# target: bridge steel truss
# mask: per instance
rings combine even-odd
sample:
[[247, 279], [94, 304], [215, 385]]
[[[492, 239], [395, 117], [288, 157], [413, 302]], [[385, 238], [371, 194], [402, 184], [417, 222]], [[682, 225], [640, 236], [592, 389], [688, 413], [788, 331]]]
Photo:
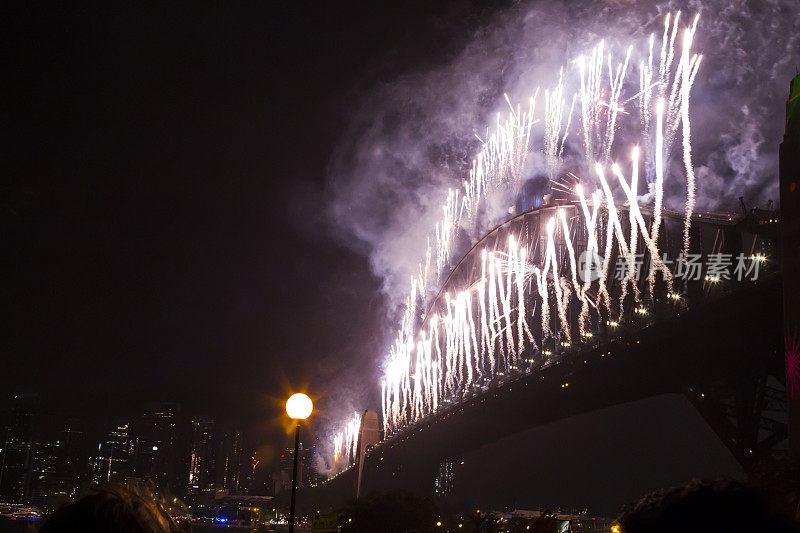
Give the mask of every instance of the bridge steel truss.
[[[681, 298], [670, 297], [663, 277], [658, 275], [651, 295], [646, 277], [650, 258], [645, 248], [639, 285], [641, 304], [630, 294], [620, 303], [621, 283], [610, 283], [619, 252], [614, 251], [609, 272], [610, 310], [594, 310], [585, 338], [577, 335], [580, 302], [571, 297], [567, 313], [573, 343], [566, 343], [560, 332], [547, 337], [535, 320], [530, 322], [539, 350], [526, 346], [521, 364], [503, 374], [464, 390], [433, 413], [397, 431], [366, 452], [362, 493], [372, 489], [413, 488], [430, 484], [441, 461], [515, 432], [586, 411], [665, 393], [684, 394], [745, 469], [776, 450], [787, 438], [785, 383], [782, 353], [780, 286], [776, 246], [777, 220], [701, 213], [692, 218], [689, 252], [706, 258], [709, 254], [764, 255], [758, 279], [708, 279], [705, 261], [698, 280], [674, 280], [674, 290]], [[529, 263], [543, 264], [547, 236], [544, 227], [559, 209], [564, 210], [576, 256], [587, 247], [588, 236], [581, 209], [576, 203], [566, 202], [526, 211], [492, 230], [461, 256], [421, 320], [418, 330], [427, 326], [428, 317], [444, 308], [444, 295], [475, 284], [481, 279], [482, 253], [504, 251], [510, 236], [526, 246]], [[665, 212], [657, 248], [670, 259], [677, 259], [683, 248], [683, 214]], [[337, 486], [346, 485], [345, 497], [355, 486], [348, 471], [317, 489], [317, 495], [335, 493]], [[555, 244], [560, 276], [571, 278], [568, 250], [563, 238]], [[628, 209], [618, 205], [620, 221], [629, 240]], [[603, 209], [598, 217], [597, 235], [605, 235], [608, 213]], [[559, 332], [556, 312], [550, 314], [552, 332]], [[648, 225], [652, 224], [652, 213], [641, 210]], [[634, 312], [642, 304], [648, 312]]]
[[[681, 298], [670, 298], [663, 278], [658, 275], [654, 290], [650, 293], [647, 280], [650, 258], [646, 248], [640, 244], [642, 263], [638, 286], [647, 313], [638, 314], [632, 293], [620, 304], [621, 284], [611, 280], [619, 254], [616, 249], [610, 261], [609, 277], [610, 310], [599, 308], [592, 313], [588, 335], [582, 339], [577, 333], [580, 302], [572, 297], [567, 312], [572, 343], [565, 343], [557, 323], [558, 313], [550, 312], [550, 329], [556, 335], [546, 336], [535, 320], [529, 323], [537, 338], [538, 350], [526, 345], [522, 364], [508, 370], [509, 375], [488, 380], [479, 388], [461, 391], [461, 395], [445, 403], [444, 410], [481, 392], [572, 357], [580, 358], [581, 351], [598, 347], [652, 325], [657, 321], [686, 312], [728, 294], [759, 284], [759, 279], [737, 279], [734, 270], [739, 253], [746, 257], [763, 256], [766, 261], [759, 265], [758, 278], [763, 280], [777, 272], [776, 219], [697, 213], [692, 220], [689, 252], [706, 259], [713, 254], [727, 254], [733, 262], [730, 269], [732, 279], [716, 280], [707, 276], [708, 263], [704, 261], [699, 277], [693, 280], [673, 279], [673, 291]], [[730, 371], [720, 373], [720, 378], [698, 397], [691, 386], [682, 390], [743, 465], [749, 465], [756, 459], [772, 451], [788, 437], [785, 416], [785, 381], [781, 351], [771, 342], [755, 339], [752, 348], [753, 357], [745, 362], [735, 378]], [[482, 257], [484, 252], [504, 253], [509, 237], [526, 246], [528, 262], [535, 265], [544, 264], [547, 240], [545, 226], [561, 209], [565, 213], [575, 256], [587, 248], [588, 234], [580, 206], [572, 201], [530, 210], [494, 228], [466, 252], [452, 270], [430, 306], [420, 329], [425, 328], [432, 312], [444, 312], [444, 295], [476, 284], [482, 277]], [[673, 262], [683, 251], [683, 214], [666, 211], [662, 217], [662, 229], [657, 243], [659, 251]], [[556, 238], [556, 251], [560, 277], [570, 279], [571, 267], [566, 239]], [[616, 206], [626, 239], [630, 239], [629, 210], [624, 206]], [[597, 235], [605, 235], [608, 222], [608, 211], [601, 211], [597, 225]], [[652, 212], [642, 209], [647, 224], [652, 225]], [[563, 231], [557, 223], [555, 233]]]

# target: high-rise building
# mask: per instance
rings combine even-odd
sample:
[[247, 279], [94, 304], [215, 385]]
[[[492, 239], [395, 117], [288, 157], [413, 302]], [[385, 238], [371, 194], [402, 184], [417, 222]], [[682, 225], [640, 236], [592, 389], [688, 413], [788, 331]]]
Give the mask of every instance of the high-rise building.
[[45, 424], [46, 415], [37, 411], [31, 433], [22, 494], [19, 503], [29, 503], [51, 510], [59, 504], [75, 496], [80, 488], [88, 479], [88, 451], [86, 447], [85, 433], [81, 421], [70, 417], [64, 422]]
[[437, 495], [442, 497], [450, 495], [453, 489], [454, 467], [454, 462], [449, 460], [440, 462], [436, 478], [434, 480], [434, 490]]
[[81, 421], [73, 418], [66, 418], [43, 412], [37, 395], [18, 395], [13, 397], [9, 409], [3, 413], [3, 421], [0, 425], [0, 502], [13, 503], [30, 503], [51, 509], [58, 499], [66, 499], [74, 496], [82, 484], [88, 480], [88, 451]]
[[115, 423], [98, 446], [92, 461], [92, 477], [95, 482], [106, 482], [123, 478], [130, 473], [129, 466], [130, 442], [129, 435], [130, 423], [126, 420], [120, 420]]
[[41, 507], [46, 507], [52, 496], [56, 494], [62, 494], [64, 499], [68, 498], [67, 492], [68, 488], [58, 474], [59, 459], [61, 455], [60, 444], [60, 439], [35, 438], [33, 442], [31, 468], [29, 476], [31, 480], [31, 488], [28, 502]]
[[179, 467], [178, 432], [178, 418], [180, 406], [176, 404], [152, 404], [147, 407], [142, 415], [132, 426], [132, 435], [131, 452], [133, 467], [133, 473], [138, 477], [151, 480], [162, 492], [174, 492], [185, 485], [185, 478], [177, 479], [181, 471]]
[[313, 461], [314, 457], [314, 452], [312, 448], [308, 447], [307, 448], [301, 449], [299, 458], [302, 468], [299, 468], [298, 475], [298, 486], [307, 486], [314, 485], [323, 480], [314, 467]]
[[38, 404], [38, 398], [34, 396], [18, 395], [12, 399], [12, 405], [4, 415], [4, 421], [1, 428], [0, 441], [0, 502], [11, 503], [21, 503], [27, 500], [30, 490], [31, 477], [30, 472], [33, 456], [33, 425], [34, 411]]
[[215, 462], [216, 458], [215, 447], [215, 426], [213, 420], [191, 420], [190, 460], [188, 479], [188, 488], [189, 492], [207, 491], [215, 489]]
[[62, 503], [76, 497], [81, 487], [90, 479], [89, 448], [83, 421], [73, 418], [69, 418], [59, 424], [59, 428], [54, 437], [52, 432], [39, 428], [34, 435], [32, 449], [32, 459], [29, 473], [30, 485], [27, 502], [52, 510]]
[[89, 473], [88, 449], [86, 435], [81, 420], [70, 418], [65, 421], [58, 435], [59, 447], [59, 454], [56, 469], [59, 476], [65, 479], [72, 480], [76, 488], [83, 482], [87, 480]]
[[[273, 478], [274, 486], [274, 494], [280, 494], [280, 493], [291, 489], [293, 469], [293, 462], [294, 452], [293, 448], [288, 448], [281, 452], [278, 458], [278, 470]], [[298, 476], [300, 473], [301, 465], [298, 465]]]
[[265, 468], [257, 451], [249, 451], [253, 449], [249, 448], [244, 454], [240, 477], [241, 491], [246, 494], [266, 496], [274, 494], [273, 474]]
[[[278, 470], [273, 477], [274, 494], [291, 489], [292, 481], [294, 458], [294, 448], [288, 448], [279, 455], [278, 462]], [[298, 453], [297, 476], [297, 486], [301, 487], [320, 481], [316, 477], [316, 472], [313, 466], [313, 454], [312, 449], [307, 446], [306, 443], [300, 442]]]
[[246, 493], [247, 489], [246, 479], [248, 471], [251, 467], [249, 455], [245, 452], [243, 436], [241, 432], [237, 430], [225, 431], [221, 436], [219, 452], [217, 458], [218, 486], [230, 494], [237, 494]]
[[[274, 482], [274, 492], [276, 495], [284, 491], [291, 489], [294, 463], [294, 447], [286, 449], [280, 453], [278, 460], [278, 470], [273, 478]], [[308, 452], [301, 441], [299, 448], [297, 471], [298, 486], [302, 486], [302, 480], [304, 480], [304, 475], [308, 462], [306, 459]]]

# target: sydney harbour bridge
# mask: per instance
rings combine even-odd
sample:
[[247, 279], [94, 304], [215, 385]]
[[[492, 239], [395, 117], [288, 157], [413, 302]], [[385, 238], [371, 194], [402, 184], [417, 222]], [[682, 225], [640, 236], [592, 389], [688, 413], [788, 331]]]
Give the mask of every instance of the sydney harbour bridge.
[[[530, 139], [534, 100], [528, 113], [516, 108], [477, 158], [461, 198], [450, 190], [433, 248], [412, 287], [381, 386], [381, 416], [371, 409], [353, 419], [349, 433], [337, 437], [332, 478], [306, 490], [300, 500], [315, 509], [335, 507], [372, 491], [402, 489], [489, 504], [510, 505], [518, 496], [529, 502], [525, 487], [557, 483], [558, 464], [537, 479], [543, 463], [591, 455], [592, 445], [613, 442], [616, 429], [629, 436], [650, 431], [659, 440], [681, 446], [706, 431], [742, 476], [761, 461], [800, 448], [793, 414], [800, 405], [800, 348], [797, 344], [800, 222], [800, 161], [799, 77], [793, 81], [781, 154], [781, 212], [744, 206], [738, 215], [695, 212], [695, 178], [692, 170], [687, 98], [700, 60], [689, 53], [697, 19], [687, 32], [676, 74], [669, 67], [676, 31], [666, 17], [660, 73], [643, 64], [639, 96], [644, 148], [633, 147], [629, 169], [610, 162], [622, 154], [612, 151], [626, 61], [609, 77], [611, 102], [605, 104], [599, 82], [601, 67], [580, 68], [583, 139], [586, 161], [578, 176], [559, 172], [564, 141], [562, 83], [546, 99], [544, 147], [553, 194], [537, 207], [525, 206], [458, 253], [458, 227], [471, 224], [476, 231], [493, 190], [509, 189], [517, 200]], [[696, 448], [694, 466], [671, 475], [647, 470], [671, 451], [655, 445], [634, 459], [609, 452], [581, 462], [588, 471], [605, 462], [608, 481], [590, 489], [589, 495], [620, 486], [617, 497], [630, 498], [693, 476], [714, 456]], [[668, 163], [669, 147], [681, 138], [686, 197], [680, 213], [665, 208], [664, 180], [675, 175]], [[582, 435], [551, 432], [563, 420], [590, 427], [590, 415], [605, 411], [618, 413], [616, 421]], [[643, 477], [639, 487], [630, 479], [612, 480], [614, 467], [630, 461]], [[692, 413], [681, 422], [673, 421], [664, 401]], [[438, 273], [438, 293], [429, 296], [428, 271]], [[638, 191], [640, 167], [644, 169], [649, 191]], [[634, 405], [634, 418], [618, 416], [622, 407]], [[602, 65], [602, 45], [589, 64]], [[649, 98], [654, 86], [663, 94]], [[571, 449], [572, 440], [587, 441]]]
[[[317, 506], [334, 505], [373, 490], [406, 489], [427, 492], [441, 491], [443, 484], [458, 484], [460, 473], [479, 461], [481, 469], [492, 469], [492, 461], [512, 456], [518, 468], [541, 458], [526, 454], [525, 431], [559, 420], [616, 405], [664, 395], [679, 395], [688, 400], [744, 469], [775, 450], [787, 438], [785, 378], [781, 326], [781, 283], [777, 251], [777, 213], [755, 209], [738, 216], [697, 213], [690, 224], [689, 253], [703, 257], [742, 257], [758, 263], [747, 277], [735, 272], [735, 258], [727, 276], [710, 273], [708, 260], [695, 275], [670, 280], [644, 272], [622, 299], [622, 281], [608, 282], [610, 306], [599, 306], [578, 334], [583, 302], [573, 297], [563, 309], [571, 335], [569, 343], [561, 333], [542, 336], [543, 330], [564, 331], [556, 325], [559, 313], [555, 309], [548, 316], [550, 324], [529, 325], [538, 346], [525, 350], [501, 372], [459, 392], [457, 400], [440, 402], [436, 410], [378, 441], [377, 417], [364, 416], [357, 450], [352, 466], [307, 493]], [[555, 252], [557, 269], [552, 278], [571, 278], [568, 240], [576, 257], [586, 250], [590, 239], [577, 202], [563, 201], [528, 210], [487, 233], [454, 267], [429, 309], [443, 307], [460, 288], [474, 286], [485, 274], [485, 256], [502, 253], [508, 241], [525, 243], [530, 263], [542, 264], [546, 254]], [[664, 211], [658, 249], [666, 257], [679, 257], [683, 250], [684, 218]], [[553, 219], [567, 221], [562, 229], [570, 239], [553, 239], [555, 246], [547, 251]], [[618, 207], [621, 226], [631, 227], [629, 209]], [[534, 308], [536, 291], [525, 291], [529, 309]], [[642, 213], [646, 226], [652, 227], [652, 214]], [[646, 252], [642, 261], [646, 272], [650, 259]], [[601, 235], [609, 217], [604, 216], [599, 228]], [[619, 264], [619, 257], [610, 257], [610, 264]], [[525, 352], [539, 354], [528, 359]], [[622, 238], [630, 239], [631, 229]]]

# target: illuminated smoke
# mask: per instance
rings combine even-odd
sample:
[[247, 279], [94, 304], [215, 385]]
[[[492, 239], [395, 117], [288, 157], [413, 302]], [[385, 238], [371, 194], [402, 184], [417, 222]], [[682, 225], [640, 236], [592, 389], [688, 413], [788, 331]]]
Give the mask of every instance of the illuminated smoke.
[[[642, 301], [636, 281], [635, 258], [642, 242], [654, 265], [649, 278], [651, 295], [655, 272], [662, 272], [670, 285], [672, 276], [658, 252], [658, 238], [663, 197], [664, 161], [679, 124], [683, 123], [684, 168], [687, 174], [687, 216], [692, 216], [694, 185], [688, 135], [688, 95], [699, 65], [699, 56], [690, 53], [697, 20], [685, 33], [677, 68], [672, 68], [679, 16], [666, 18], [657, 77], [651, 64], [655, 37], [650, 39], [650, 58], [640, 66], [640, 89], [630, 100], [639, 100], [643, 138], [652, 157], [654, 206], [652, 227], [647, 226], [638, 204], [639, 147], [632, 150], [630, 179], [616, 163], [610, 165], [629, 206], [627, 238], [618, 213], [617, 202], [605, 171], [611, 157], [619, 114], [627, 112], [623, 105], [623, 93], [632, 47], [628, 47], [623, 60], [615, 64], [602, 41], [587, 58], [579, 58], [581, 118], [586, 159], [593, 161], [600, 189], [592, 195], [591, 211], [580, 185], [574, 192], [581, 206], [583, 230], [588, 237], [587, 251], [602, 262], [593, 302], [589, 295], [593, 282], [580, 283], [570, 226], [562, 209], [556, 210], [556, 217], [543, 224], [545, 248], [543, 265], [530, 264], [528, 247], [538, 236], [523, 244], [510, 237], [505, 251], [482, 252], [480, 280], [455, 294], [443, 294], [443, 309], [434, 309], [420, 332], [414, 331], [414, 310], [425, 303], [413, 280], [405, 315], [389, 357], [382, 392], [384, 427], [388, 434], [416, 421], [492, 379], [518, 369], [525, 350], [537, 355], [544, 339], [535, 339], [528, 322], [539, 315], [543, 337], [557, 336], [567, 346], [574, 340], [566, 315], [569, 301], [573, 296], [581, 301], [579, 336], [587, 336], [591, 309], [603, 308], [612, 316], [608, 284], [609, 265], [616, 250], [629, 261], [621, 285], [620, 309], [629, 289], [638, 303]], [[531, 147], [531, 126], [535, 123], [536, 91], [524, 112], [506, 97], [510, 110], [506, 119], [498, 115], [494, 130], [473, 163], [463, 196], [463, 211], [457, 207], [458, 191], [449, 190], [441, 220], [436, 227], [437, 267], [441, 274], [448, 264], [452, 241], [463, 219], [477, 219], [481, 205], [496, 188], [518, 186], [520, 170]], [[572, 112], [567, 113], [562, 70], [554, 89], [545, 91], [544, 132], [543, 147], [551, 180], [557, 175]], [[563, 277], [556, 249], [563, 242], [568, 252], [567, 277]], [[598, 217], [601, 206], [605, 215], [604, 236], [598, 235]], [[552, 316], [559, 327], [552, 331]]]
[[[563, 68], [553, 89], [544, 90], [544, 129], [541, 147], [535, 146], [532, 130], [539, 119], [535, 118], [538, 87], [525, 106], [515, 105], [505, 96], [510, 111], [496, 116], [493, 129], [478, 137], [482, 144], [461, 190], [450, 188], [441, 205], [441, 215], [427, 241], [425, 258], [411, 278], [401, 319], [387, 358], [380, 390], [384, 432], [389, 435], [494, 382], [497, 377], [518, 371], [535, 358], [545, 360], [550, 354], [544, 343], [558, 341], [563, 347], [589, 336], [602, 316], [618, 316], [629, 290], [640, 307], [652, 301], [655, 276], [660, 272], [671, 290], [672, 274], [663, 261], [658, 245], [670, 148], [680, 132], [686, 185], [684, 249], [688, 250], [688, 232], [695, 201], [695, 179], [691, 156], [689, 116], [689, 94], [702, 58], [691, 51], [698, 19], [684, 32], [678, 60], [674, 60], [680, 18], [667, 15], [659, 45], [654, 35], [648, 40], [648, 60], [640, 62], [638, 86], [628, 95], [627, 72], [634, 47], [627, 47], [622, 60], [616, 62], [603, 41], [587, 56], [575, 60], [581, 88], [570, 98], [565, 95]], [[457, 235], [479, 235], [483, 213], [495, 193], [516, 193], [521, 185], [526, 158], [535, 149], [544, 152], [548, 178], [575, 199], [540, 224], [540, 234], [508, 239], [504, 246], [480, 251], [480, 278], [457, 291], [444, 293], [426, 317], [422, 310], [432, 303], [428, 297], [435, 281], [440, 287], [449, 271]], [[585, 158], [593, 172], [573, 186], [557, 180], [563, 175], [563, 152], [573, 119], [575, 101], [580, 101], [579, 118]], [[635, 100], [639, 115], [640, 146], [630, 147], [630, 174], [612, 160], [620, 116], [632, 113], [624, 105]], [[356, 453], [357, 425], [354, 418], [334, 439], [334, 464], [343, 465]], [[616, 254], [627, 259], [618, 305], [611, 301], [609, 269]], [[636, 282], [635, 257], [646, 250], [651, 262], [648, 299], [644, 299]], [[586, 237], [584, 252], [598, 268], [596, 280], [579, 270], [574, 237], [579, 232]], [[581, 303], [577, 332], [572, 331], [567, 316], [568, 303], [574, 298]], [[534, 265], [532, 249], [542, 243], [541, 263]], [[639, 190], [640, 166], [649, 188], [643, 196]], [[627, 228], [620, 217], [618, 205], [627, 204]], [[646, 222], [641, 209], [652, 210], [652, 225]], [[600, 186], [587, 196], [584, 189], [596, 183]], [[654, 56], [655, 49], [660, 51], [656, 67]], [[569, 220], [565, 209], [575, 213]]]

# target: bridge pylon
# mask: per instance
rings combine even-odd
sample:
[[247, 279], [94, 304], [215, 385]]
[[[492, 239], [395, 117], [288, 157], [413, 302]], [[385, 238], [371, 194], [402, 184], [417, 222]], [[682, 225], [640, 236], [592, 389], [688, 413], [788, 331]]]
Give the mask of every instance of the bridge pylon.
[[780, 147], [780, 191], [781, 213], [781, 252], [782, 258], [784, 322], [783, 326], [786, 373], [786, 389], [790, 455], [796, 459], [800, 459], [800, 277], [798, 273], [800, 269], [800, 74], [790, 82], [790, 94], [786, 106], [786, 126], [784, 139]]

